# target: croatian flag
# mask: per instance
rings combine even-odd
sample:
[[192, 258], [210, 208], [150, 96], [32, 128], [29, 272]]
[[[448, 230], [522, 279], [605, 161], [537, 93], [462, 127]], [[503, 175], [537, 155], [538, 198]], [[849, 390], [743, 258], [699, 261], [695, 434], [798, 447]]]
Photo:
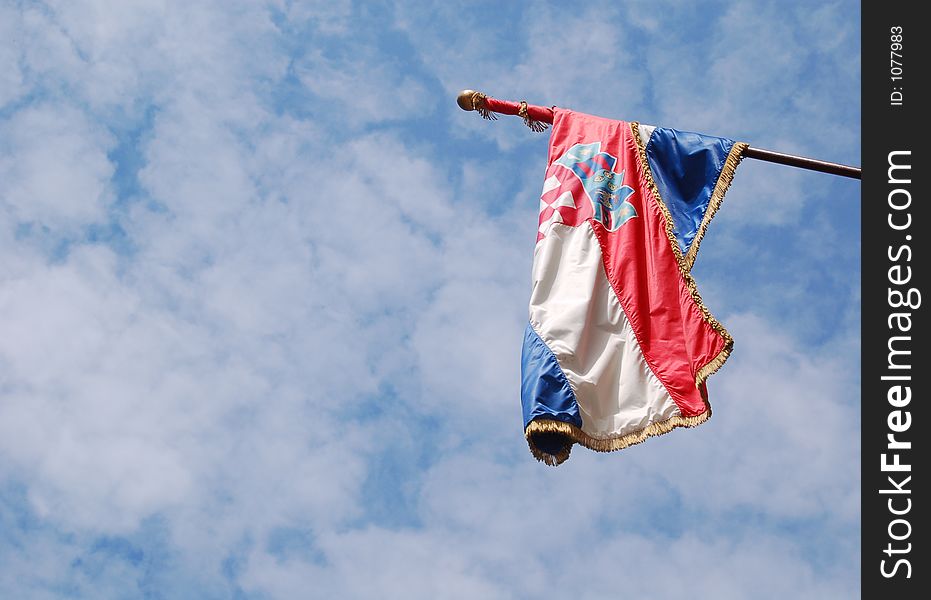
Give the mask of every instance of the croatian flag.
[[521, 396], [526, 439], [535, 458], [554, 466], [566, 460], [575, 442], [597, 451], [614, 451], [682, 426], [691, 427], [704, 422], [711, 414], [705, 381], [728, 357], [734, 340], [704, 306], [690, 273], [702, 236], [724, 196], [746, 145], [715, 137], [595, 117], [558, 108], [554, 110], [548, 165], [541, 194], [539, 226], [533, 264], [530, 316], [523, 343]]

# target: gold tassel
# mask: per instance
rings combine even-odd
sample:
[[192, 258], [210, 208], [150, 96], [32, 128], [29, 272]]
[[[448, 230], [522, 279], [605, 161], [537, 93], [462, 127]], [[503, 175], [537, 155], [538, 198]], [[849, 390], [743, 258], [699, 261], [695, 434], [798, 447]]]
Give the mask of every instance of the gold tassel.
[[490, 120], [497, 120], [497, 116], [486, 107], [486, 95], [480, 92], [474, 92], [471, 97], [473, 108], [476, 111], [481, 115], [483, 119]]
[[522, 99], [518, 111], [518, 115], [522, 117], [525, 125], [535, 132], [540, 132], [544, 131], [548, 128], [548, 124], [533, 119], [529, 116], [528, 107], [528, 103]]

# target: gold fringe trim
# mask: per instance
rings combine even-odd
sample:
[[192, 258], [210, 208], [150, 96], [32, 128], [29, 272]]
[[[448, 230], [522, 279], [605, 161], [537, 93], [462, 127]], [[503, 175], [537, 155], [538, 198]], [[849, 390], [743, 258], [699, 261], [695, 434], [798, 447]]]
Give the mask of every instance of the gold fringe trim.
[[490, 120], [497, 120], [497, 116], [487, 108], [486, 103], [487, 95], [477, 91], [472, 94], [471, 98], [473, 109], [481, 115], [483, 119]]
[[691, 269], [697, 256], [701, 241], [709, 224], [723, 201], [724, 197], [732, 182], [737, 167], [741, 161], [748, 144], [741, 142], [735, 142], [730, 151], [714, 188], [707, 210], [685, 257], [686, 265]]
[[[525, 429], [525, 434], [531, 453], [538, 460], [550, 466], [557, 466], [569, 458], [572, 445], [576, 443], [598, 452], [611, 452], [623, 449], [640, 443], [651, 437], [659, 436], [679, 427], [691, 428], [704, 423], [711, 415], [710, 405], [706, 404], [707, 410], [698, 415], [688, 417], [682, 416], [674, 416], [664, 421], [652, 423], [643, 429], [616, 437], [606, 438], [593, 438], [574, 425], [560, 421], [548, 420], [535, 420], [530, 422]], [[551, 454], [541, 451], [533, 442], [533, 435], [540, 433], [554, 433], [566, 437], [564, 448], [558, 454]]]
[[519, 104], [518, 114], [523, 120], [524, 124], [534, 132], [543, 132], [548, 128], [548, 124], [532, 119], [529, 115], [528, 104], [525, 100], [521, 100]]
[[[718, 325], [724, 334], [725, 345], [719, 354], [707, 364], [699, 369], [696, 374], [696, 386], [700, 386], [708, 377], [718, 371], [723, 365], [729, 357], [733, 349], [734, 341], [725, 329], [719, 323]], [[705, 403], [711, 409], [706, 399]], [[717, 324], [717, 320], [711, 325]]]
[[[525, 437], [531, 452], [537, 460], [551, 466], [557, 466], [569, 458], [572, 446], [574, 442], [574, 431], [582, 431], [573, 425], [564, 422], [551, 420], [534, 420], [529, 423], [525, 429]], [[563, 435], [567, 437], [561, 450], [555, 454], [550, 454], [539, 449], [534, 443], [532, 438], [533, 434], [552, 433]]]
[[[691, 266], [683, 255], [676, 239], [672, 217], [655, 184], [645, 151], [645, 147], [639, 134], [639, 125], [636, 121], [629, 124], [637, 147], [641, 165], [649, 188], [666, 221], [665, 226], [667, 237], [678, 264], [682, 276], [692, 297], [706, 321], [724, 340], [725, 344], [720, 353], [705, 365], [699, 368], [696, 374], [696, 386], [700, 386], [706, 379], [723, 365], [732, 352], [734, 340], [724, 327], [711, 313], [703, 302], [694, 279], [690, 274]], [[712, 196], [720, 191], [714, 208], [715, 212], [723, 200], [724, 194], [729, 186], [747, 144], [736, 142], [727, 159]], [[706, 229], [710, 218], [707, 214], [701, 225]], [[726, 181], [721, 181], [725, 179], [724, 171], [727, 171]], [[706, 405], [710, 409], [710, 405], [706, 400]]]

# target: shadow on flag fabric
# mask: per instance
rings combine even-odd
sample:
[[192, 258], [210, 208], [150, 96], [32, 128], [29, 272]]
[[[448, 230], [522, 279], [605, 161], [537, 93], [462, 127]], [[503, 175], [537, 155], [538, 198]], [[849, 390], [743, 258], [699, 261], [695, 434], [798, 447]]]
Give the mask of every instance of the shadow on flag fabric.
[[705, 380], [725, 362], [734, 344], [730, 335], [703, 304], [690, 272], [702, 237], [725, 194], [747, 145], [716, 137], [600, 118], [556, 108], [540, 205], [539, 225], [533, 263], [530, 317], [523, 342], [521, 396], [526, 439], [535, 458], [554, 466], [566, 461], [575, 442], [596, 451], [615, 451], [675, 428], [698, 426], [711, 415]]

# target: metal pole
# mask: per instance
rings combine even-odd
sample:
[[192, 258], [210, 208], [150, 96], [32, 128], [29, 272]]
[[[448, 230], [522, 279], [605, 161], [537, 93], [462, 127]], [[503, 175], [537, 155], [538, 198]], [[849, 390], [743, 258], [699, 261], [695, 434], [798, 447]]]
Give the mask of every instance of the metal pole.
[[861, 168], [799, 156], [750, 147], [743, 152], [745, 157], [817, 171], [861, 180]]
[[[494, 113], [524, 116], [526, 123], [538, 132], [543, 128], [532, 123], [553, 123], [553, 111], [549, 108], [510, 101], [498, 100], [472, 90], [464, 90], [457, 96], [457, 103], [463, 110], [480, 112], [483, 117], [494, 119]], [[861, 168], [752, 147], [748, 147], [744, 153], [744, 157], [857, 179], [861, 179]]]

